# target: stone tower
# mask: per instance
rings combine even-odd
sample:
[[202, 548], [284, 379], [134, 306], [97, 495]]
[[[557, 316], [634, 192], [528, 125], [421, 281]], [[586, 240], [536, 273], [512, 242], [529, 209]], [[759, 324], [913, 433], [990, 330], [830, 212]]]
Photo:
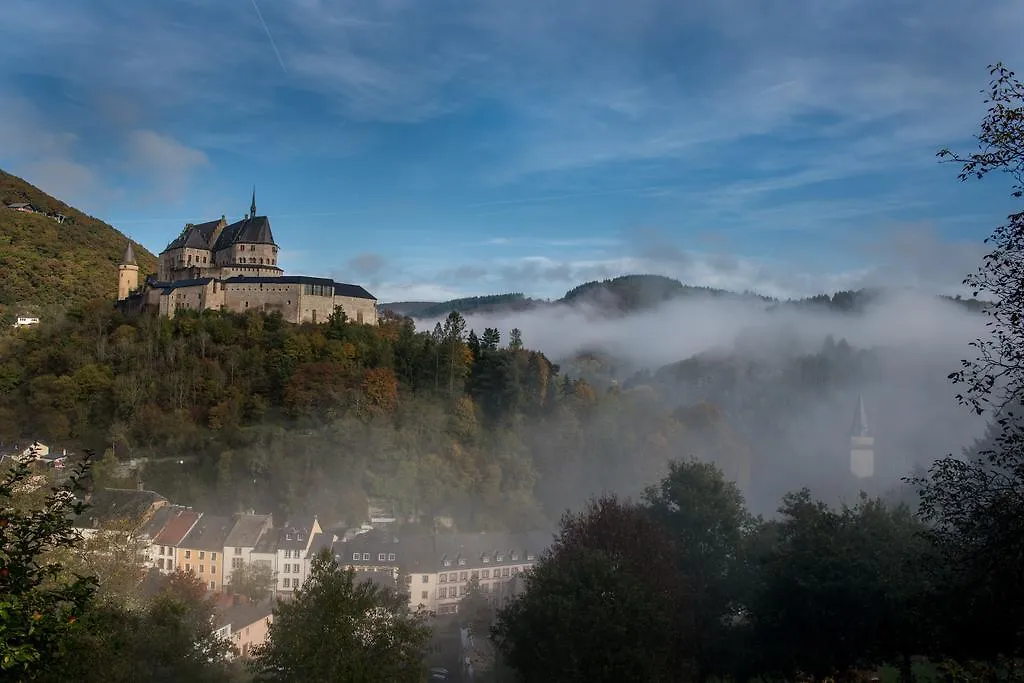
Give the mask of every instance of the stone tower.
[[130, 293], [137, 289], [139, 277], [139, 269], [134, 254], [131, 241], [129, 241], [118, 269], [118, 301], [126, 299]]
[[873, 477], [875, 469], [874, 438], [869, 431], [863, 397], [860, 394], [852, 425], [850, 437], [850, 472], [859, 479], [863, 479]]

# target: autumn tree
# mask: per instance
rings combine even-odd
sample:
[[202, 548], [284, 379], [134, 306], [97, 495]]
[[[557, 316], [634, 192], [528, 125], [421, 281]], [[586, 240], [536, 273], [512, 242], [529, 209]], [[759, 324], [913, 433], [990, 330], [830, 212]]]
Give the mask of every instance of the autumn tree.
[[261, 675], [283, 682], [311, 681], [418, 682], [422, 676], [421, 663], [430, 632], [421, 615], [409, 613], [407, 599], [393, 589], [381, 587], [369, 581], [359, 581], [354, 570], [342, 568], [328, 550], [323, 550], [314, 558], [310, 575], [291, 600], [279, 602], [265, 644], [256, 648], [252, 668]]
[[580, 683], [601, 680], [675, 681], [688, 679], [691, 670], [689, 648], [692, 632], [692, 615], [686, 607], [684, 585], [676, 568], [671, 542], [644, 509], [610, 496], [592, 501], [583, 512], [563, 516], [560, 533], [525, 577], [525, 591], [500, 610], [492, 635], [504, 663], [518, 672], [522, 679]]
[[673, 540], [678, 570], [685, 576], [689, 587], [688, 608], [693, 610], [695, 625], [693, 645], [698, 680], [703, 681], [714, 675], [722, 675], [730, 663], [729, 630], [742, 610], [740, 579], [744, 572], [744, 537], [754, 524], [735, 482], [727, 481], [719, 468], [709, 463], [689, 460], [671, 463], [668, 474], [656, 485], [646, 488], [645, 502]]
[[65, 577], [63, 564], [52, 559], [52, 553], [72, 547], [79, 539], [72, 525], [73, 517], [82, 513], [86, 506], [75, 497], [80, 481], [88, 469], [88, 459], [79, 464], [66, 482], [51, 489], [40, 507], [26, 510], [15, 504], [16, 497], [34, 486], [30, 466], [26, 459], [16, 458], [0, 482], [0, 670], [7, 676], [29, 678], [53, 656], [64, 636], [89, 605], [95, 590], [95, 578], [79, 576]]
[[[1024, 547], [1024, 425], [1020, 412], [1024, 401], [1024, 263], [1024, 211], [1014, 213], [985, 240], [992, 247], [977, 271], [966, 278], [964, 284], [991, 303], [982, 310], [988, 318], [988, 335], [971, 343], [976, 357], [963, 360], [961, 368], [949, 376], [961, 389], [958, 398], [969, 408], [993, 421], [999, 428], [990, 446], [969, 460], [949, 457], [936, 462], [921, 485], [921, 511], [935, 526], [936, 538], [951, 556], [960, 559], [963, 576], [984, 577], [990, 593], [1004, 606], [1024, 602], [1024, 555], [1006, 549]], [[996, 171], [1009, 175], [1011, 196], [1018, 199], [1024, 196], [1024, 84], [1001, 63], [990, 67], [991, 82], [987, 94], [988, 112], [981, 124], [978, 151], [962, 156], [944, 148], [938, 157], [961, 165], [959, 179], [981, 179]], [[1019, 655], [1024, 649], [1024, 616], [1019, 612], [1000, 614], [999, 650], [1005, 655]]]
[[230, 589], [232, 593], [245, 596], [253, 601], [260, 601], [272, 595], [275, 583], [274, 573], [269, 564], [248, 562], [232, 570], [230, 577]]

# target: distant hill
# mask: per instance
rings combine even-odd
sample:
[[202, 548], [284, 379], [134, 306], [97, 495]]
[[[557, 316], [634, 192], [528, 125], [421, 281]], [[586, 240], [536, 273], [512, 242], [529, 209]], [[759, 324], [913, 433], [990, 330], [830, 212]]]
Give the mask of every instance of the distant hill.
[[510, 312], [526, 310], [548, 302], [527, 297], [521, 293], [506, 293], [462, 298], [441, 302], [403, 302], [380, 304], [382, 310], [391, 310], [400, 315], [405, 315], [416, 318], [433, 318], [442, 317], [453, 311], [465, 314], [478, 314], [498, 312]]
[[[22, 309], [37, 310], [51, 306], [68, 306], [103, 297], [113, 298], [116, 294], [117, 266], [127, 244], [127, 238], [113, 227], [62, 202], [16, 176], [0, 171], [0, 274], [0, 316], [17, 315]], [[156, 258], [141, 245], [132, 243], [141, 274], [156, 272]], [[29, 204], [39, 213], [28, 213], [7, 208], [10, 204]], [[65, 217], [63, 224], [46, 214], [59, 214]]]
[[584, 303], [602, 308], [609, 312], [624, 314], [651, 308], [668, 301], [684, 297], [702, 296], [707, 297], [752, 297], [768, 302], [772, 299], [749, 293], [740, 294], [720, 289], [685, 285], [675, 279], [659, 275], [638, 274], [622, 276], [601, 281], [593, 281], [582, 284], [568, 291], [558, 302], [576, 305]]

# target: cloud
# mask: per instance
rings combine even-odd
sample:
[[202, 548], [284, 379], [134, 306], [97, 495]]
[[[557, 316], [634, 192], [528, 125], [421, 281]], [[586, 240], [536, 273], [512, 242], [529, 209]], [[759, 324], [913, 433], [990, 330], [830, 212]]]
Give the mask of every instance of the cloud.
[[129, 133], [126, 140], [126, 156], [129, 167], [149, 178], [155, 187], [156, 194], [164, 200], [172, 201], [182, 197], [187, 191], [193, 172], [211, 164], [204, 152], [186, 146], [169, 136], [160, 134], [151, 130], [136, 130]]
[[53, 158], [30, 163], [25, 167], [24, 174], [29, 181], [42, 188], [48, 193], [66, 202], [74, 203], [78, 200], [88, 197], [100, 189], [99, 179], [95, 173], [87, 167], [67, 159]]
[[363, 253], [354, 257], [349, 260], [347, 265], [349, 270], [353, 271], [361, 276], [368, 277], [378, 275], [384, 268], [386, 264], [386, 260], [382, 256], [372, 253]]
[[[756, 477], [745, 492], [755, 510], [770, 514], [782, 493], [806, 485], [829, 500], [842, 491], [852, 493], [844, 482], [848, 468], [848, 429], [858, 394], [864, 395], [876, 440], [876, 479], [861, 485], [882, 488], [893, 485], [916, 464], [925, 464], [971, 444], [982, 432], [985, 421], [958, 405], [946, 376], [970, 351], [969, 342], [984, 332], [985, 318], [929, 295], [900, 291], [881, 298], [861, 315], [841, 315], [813, 309], [767, 311], [762, 303], [694, 298], [673, 301], [644, 312], [610, 320], [588, 306], [555, 306], [517, 313], [466, 315], [468, 329], [520, 329], [526, 346], [541, 350], [572, 376], [584, 370], [572, 361], [580, 351], [610, 354], [618, 379], [627, 380], [641, 367], [656, 373], [643, 383], [655, 386], [659, 410], [709, 399], [727, 410], [734, 407], [745, 416], [741, 422], [726, 418], [737, 436], [748, 443]], [[751, 374], [751, 387], [771, 386], [771, 396], [792, 392], [797, 404], [754, 407], [764, 396], [735, 396], [713, 379], [699, 390], [693, 381], [664, 367], [703, 353], [708, 363], [736, 352], [749, 362], [739, 366]], [[835, 376], [826, 387], [809, 391], [788, 362], [798, 354], [820, 352], [827, 335], [846, 340], [857, 349], [877, 349], [879, 361], [853, 376]], [[630, 396], [628, 387], [625, 400], [644, 400], [645, 391]], [[431, 329], [435, 321], [424, 319], [417, 327]], [[628, 481], [608, 482], [614, 487], [632, 485]], [[591, 427], [599, 429], [602, 417], [598, 415]]]

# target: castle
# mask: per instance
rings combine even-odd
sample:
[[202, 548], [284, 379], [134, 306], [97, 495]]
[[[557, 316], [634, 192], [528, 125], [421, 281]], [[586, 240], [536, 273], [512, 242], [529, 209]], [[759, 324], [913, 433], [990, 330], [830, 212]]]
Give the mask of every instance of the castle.
[[278, 265], [279, 248], [274, 239], [268, 217], [256, 215], [255, 191], [249, 213], [241, 220], [229, 225], [225, 217], [200, 224], [187, 224], [181, 234], [159, 254], [158, 272], [147, 276], [143, 284], [139, 284], [139, 270], [130, 241], [118, 269], [118, 307], [125, 312], [138, 312], [146, 309], [157, 310], [161, 316], [172, 317], [180, 310], [211, 310], [279, 312], [290, 323], [325, 322], [339, 308], [350, 320], [374, 325], [378, 319], [376, 298], [360, 286], [315, 277], [286, 275]]

